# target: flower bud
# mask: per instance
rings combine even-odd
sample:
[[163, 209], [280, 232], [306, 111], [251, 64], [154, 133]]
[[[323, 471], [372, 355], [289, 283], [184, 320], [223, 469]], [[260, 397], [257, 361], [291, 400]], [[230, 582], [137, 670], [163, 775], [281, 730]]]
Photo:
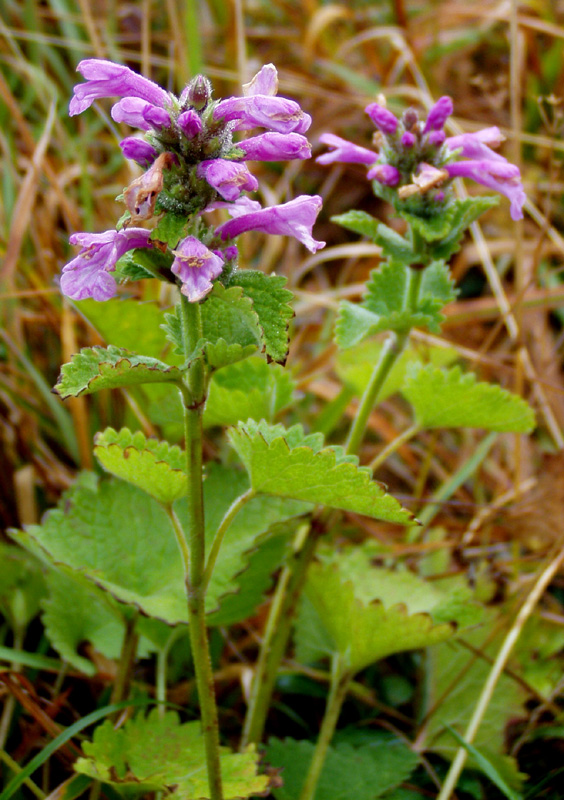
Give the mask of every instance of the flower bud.
[[192, 79], [184, 90], [180, 98], [181, 107], [186, 108], [190, 106], [198, 110], [204, 109], [211, 98], [212, 90], [210, 81], [204, 75], [199, 75]]

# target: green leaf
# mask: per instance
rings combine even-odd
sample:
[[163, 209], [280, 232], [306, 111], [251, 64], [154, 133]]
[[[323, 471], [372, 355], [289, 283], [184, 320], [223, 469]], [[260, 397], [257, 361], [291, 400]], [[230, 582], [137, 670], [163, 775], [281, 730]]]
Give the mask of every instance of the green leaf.
[[96, 434], [94, 452], [104, 469], [116, 476], [142, 489], [164, 505], [169, 505], [187, 493], [186, 455], [179, 447], [170, 445], [166, 442], [146, 438], [142, 432], [131, 433], [126, 427], [118, 432], [108, 427], [104, 432]]
[[478, 767], [498, 788], [509, 800], [522, 800], [522, 795], [512, 788], [501, 773], [496, 762], [496, 755], [493, 759], [483, 750], [477, 748], [471, 744], [465, 741], [463, 737], [452, 726], [447, 726], [448, 730], [463, 748], [473, 757], [473, 761]]
[[[176, 712], [168, 712], [161, 718], [157, 709], [153, 709], [147, 716], [138, 715], [116, 731], [109, 719], [94, 731], [93, 741], [83, 743], [86, 758], [79, 758], [74, 765], [76, 771], [106, 783], [141, 794], [153, 791], [164, 791], [166, 795], [181, 800], [209, 798], [205, 749], [199, 720], [181, 724]], [[270, 782], [267, 775], [257, 775], [258, 757], [252, 746], [243, 753], [236, 754], [223, 747], [219, 750], [225, 800], [248, 797], [266, 792]]]
[[473, 373], [463, 373], [459, 366], [448, 370], [414, 364], [409, 367], [402, 392], [413, 407], [417, 423], [424, 428], [473, 427], [502, 432], [507, 431], [528, 433], [535, 427], [535, 419], [533, 410], [523, 399], [496, 385], [483, 382], [478, 383]]
[[[92, 676], [96, 674], [96, 669], [92, 661], [77, 652], [88, 642], [100, 653], [107, 658], [114, 659], [119, 657], [126, 628], [123, 610], [111, 597], [85, 578], [74, 572], [59, 569], [49, 571], [46, 580], [50, 595], [42, 602], [43, 612], [42, 618], [46, 635], [53, 647], [64, 660], [85, 674]], [[139, 657], [145, 657], [158, 649], [142, 636], [138, 646]]]
[[371, 215], [363, 211], [357, 210], [351, 210], [340, 215], [331, 216], [331, 221], [343, 227], [348, 230], [364, 236], [374, 241], [377, 234], [378, 227], [381, 223]]
[[178, 215], [171, 212], [165, 213], [151, 233], [151, 240], [156, 241], [165, 242], [172, 250], [176, 247], [180, 239], [184, 237], [187, 232], [187, 228], [191, 220], [184, 215]]
[[462, 238], [471, 224], [480, 217], [483, 213], [499, 203], [499, 196], [484, 196], [453, 200], [454, 211], [451, 221], [451, 227], [449, 233], [439, 242], [433, 245], [433, 258], [447, 260], [460, 249]]
[[[382, 347], [382, 342], [369, 339], [362, 342], [354, 347], [338, 351], [335, 366], [337, 374], [342, 381], [353, 390], [356, 396], [361, 397], [366, 389], [375, 367], [379, 359]], [[379, 394], [380, 402], [399, 390], [403, 386], [408, 366], [412, 363], [430, 362], [434, 366], [448, 365], [459, 358], [458, 353], [454, 348], [430, 347], [411, 343], [404, 350], [394, 364]]]
[[300, 426], [295, 426], [287, 431], [281, 425], [269, 426], [264, 422], [257, 423], [250, 420], [229, 432], [230, 441], [244, 463], [249, 474], [252, 488], [259, 493], [282, 497], [287, 497], [351, 511], [380, 519], [406, 524], [413, 522], [412, 515], [384, 490], [381, 485], [371, 480], [371, 471], [364, 467], [358, 467], [356, 458], [344, 455], [344, 451], [337, 447], [322, 448], [320, 438], [304, 437]]
[[[75, 306], [93, 326], [106, 342], [110, 342], [115, 346], [142, 353], [157, 358], [161, 357], [166, 346], [166, 339], [159, 325], [163, 322], [163, 311], [154, 303], [142, 303], [133, 299], [119, 299], [115, 298], [101, 303], [90, 299], [75, 302]], [[184, 359], [177, 359], [178, 364]]]
[[156, 274], [161, 274], [172, 282], [173, 276], [170, 270], [173, 262], [173, 258], [170, 252], [164, 253], [157, 248], [137, 248], [128, 252], [117, 261], [114, 275], [117, 280], [137, 280], [155, 277]]
[[24, 630], [39, 611], [41, 601], [46, 592], [45, 583], [41, 568], [41, 563], [36, 558], [17, 547], [0, 542], [0, 612], [12, 628], [20, 631]]
[[353, 347], [367, 337], [382, 331], [392, 330], [399, 333], [408, 331], [413, 327], [425, 327], [437, 333], [444, 318], [440, 312], [447, 303], [453, 300], [455, 296], [448, 269], [443, 262], [436, 261], [426, 267], [423, 273], [417, 306], [412, 311], [408, 307], [408, 296], [412, 272], [409, 267], [394, 263], [387, 263], [372, 272], [362, 304], [358, 305], [345, 301], [341, 303], [336, 328], [336, 341], [340, 348]]
[[285, 277], [273, 275], [267, 275], [259, 271], [247, 270], [238, 270], [232, 274], [226, 285], [242, 287], [245, 296], [252, 300], [253, 308], [258, 317], [261, 330], [263, 347], [269, 360], [284, 364], [287, 358], [289, 343], [288, 327], [294, 313], [289, 303], [293, 298], [292, 292], [284, 288], [287, 282]]
[[[65, 565], [89, 578], [122, 602], [136, 606], [144, 613], [173, 625], [187, 620], [183, 570], [180, 555], [170, 522], [163, 508], [145, 492], [127, 483], [113, 479], [101, 481], [86, 473], [62, 499], [59, 507], [50, 511], [40, 526], [29, 526], [25, 532], [13, 532], [14, 537], [27, 549], [39, 549], [50, 563]], [[312, 506], [293, 501], [260, 497], [252, 500], [240, 511], [227, 531], [219, 554], [206, 597], [206, 607], [209, 613], [221, 607], [223, 595], [238, 591], [240, 574], [247, 566], [251, 551], [260, 544], [259, 540], [274, 523], [282, 522], [305, 513]], [[210, 469], [204, 485], [207, 550], [220, 522], [233, 500], [249, 488], [245, 473], [216, 466]], [[262, 564], [264, 571], [257, 578], [258, 590], [251, 591], [252, 602], [262, 600], [262, 592], [268, 588], [271, 574], [279, 565], [267, 557]], [[182, 499], [174, 505], [182, 525], [187, 523], [186, 500]]]
[[[427, 709], [431, 712], [426, 727], [425, 747], [449, 759], [453, 758], [458, 746], [446, 726], [455, 727], [459, 730], [466, 730], [491, 669], [491, 663], [470, 651], [456, 640], [431, 648], [427, 655]], [[474, 746], [480, 749], [487, 748], [498, 753], [504, 752], [506, 728], [510, 721], [518, 718], [521, 713], [525, 714], [523, 706], [528, 694], [521, 685], [504, 673], [500, 677], [474, 741]], [[485, 609], [483, 624], [474, 630], [465, 631], [462, 638], [478, 651], [483, 650], [489, 657], [497, 654], [504, 631], [500, 629], [499, 611]], [[498, 629], [499, 634], [492, 640], [491, 633]]]
[[[457, 620], [453, 617], [446, 623], [441, 608], [448, 599], [426, 582], [407, 572], [400, 575], [381, 569], [371, 567], [361, 558], [361, 569], [355, 568], [348, 557], [342, 557], [334, 563], [313, 564], [309, 570], [296, 631], [296, 650], [299, 661], [311, 662], [338, 652], [342, 657], [347, 669], [354, 673], [387, 656], [404, 651], [426, 647], [451, 637], [455, 632]], [[434, 623], [435, 614], [441, 621]]]
[[443, 239], [448, 236], [452, 225], [452, 219], [454, 215], [454, 207], [449, 207], [448, 209], [439, 212], [431, 216], [425, 216], [412, 213], [402, 210], [401, 215], [412, 229], [422, 237], [427, 242], [433, 242]]
[[[344, 742], [335, 744], [329, 748], [313, 800], [374, 800], [406, 780], [417, 766], [418, 757], [407, 746], [394, 737], [377, 737], [371, 745], [356, 747]], [[284, 740], [270, 739], [266, 753], [266, 762], [281, 770], [282, 786], [272, 789], [275, 800], [296, 800], [300, 795], [316, 745], [306, 740], [299, 741], [288, 738]]]
[[211, 380], [204, 415], [204, 426], [209, 427], [216, 425], [234, 425], [249, 418], [259, 419], [264, 418], [271, 423], [278, 413], [292, 403], [295, 384], [287, 373], [281, 366], [267, 363], [259, 357], [254, 357], [226, 367], [216, 372]]
[[64, 365], [54, 390], [62, 399], [83, 394], [90, 394], [103, 389], [118, 388], [148, 383], [179, 381], [183, 374], [177, 367], [168, 365], [154, 358], [147, 356], [141, 356], [127, 350], [110, 345], [108, 348], [96, 347], [83, 349], [72, 357], [72, 361]]

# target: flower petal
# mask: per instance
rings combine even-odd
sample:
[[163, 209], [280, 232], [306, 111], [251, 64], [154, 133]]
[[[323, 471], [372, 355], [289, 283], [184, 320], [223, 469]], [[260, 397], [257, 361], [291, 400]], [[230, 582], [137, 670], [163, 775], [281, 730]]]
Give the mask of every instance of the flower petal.
[[85, 59], [78, 64], [77, 69], [86, 79], [86, 83], [78, 84], [74, 87], [74, 95], [70, 102], [69, 111], [70, 116], [78, 114], [90, 107], [96, 99], [108, 97], [121, 97], [130, 96], [140, 98], [156, 106], [165, 107], [169, 101], [169, 94], [158, 85], [122, 65], [109, 61], [98, 59]]
[[174, 253], [175, 259], [171, 267], [172, 272], [179, 277], [182, 282], [181, 292], [186, 296], [190, 302], [198, 302], [213, 289], [212, 280], [221, 274], [224, 264], [224, 259], [210, 250], [201, 242], [193, 236], [188, 236], [180, 242]]

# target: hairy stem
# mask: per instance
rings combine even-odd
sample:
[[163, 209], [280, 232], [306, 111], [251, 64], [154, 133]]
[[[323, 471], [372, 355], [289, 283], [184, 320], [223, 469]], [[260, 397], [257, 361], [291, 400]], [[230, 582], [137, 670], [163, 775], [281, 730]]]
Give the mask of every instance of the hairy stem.
[[225, 514], [216, 532], [206, 563], [203, 579], [204, 592], [207, 590], [220, 549], [226, 532], [237, 514], [256, 494], [251, 488], [235, 500]]
[[[184, 544], [179, 541], [181, 552], [188, 548], [189, 554], [188, 563], [185, 562], [185, 580], [188, 603], [189, 629], [205, 746], [210, 794], [210, 800], [219, 800], [223, 799], [219, 746], [219, 731], [214, 682], [210, 656], [205, 613], [205, 586], [204, 581], [205, 559], [205, 535], [203, 498], [202, 445], [203, 441], [202, 418], [206, 380], [204, 360], [198, 359], [191, 365], [186, 377], [187, 392], [182, 394], [184, 401], [185, 440], [188, 482], [188, 516], [187, 537], [180, 531]], [[200, 307], [197, 303], [189, 303], [183, 295], [181, 299], [182, 319], [182, 331], [186, 358], [191, 354], [202, 335], [202, 327]]]
[[378, 361], [363, 395], [356, 415], [351, 426], [346, 446], [347, 454], [357, 454], [365, 433], [369, 417], [374, 407], [385, 381], [389, 374], [391, 369], [401, 354], [408, 339], [409, 333], [396, 334], [391, 332], [385, 341]]
[[329, 746], [335, 730], [343, 703], [346, 697], [352, 677], [350, 673], [343, 669], [341, 655], [335, 655], [333, 660], [332, 669], [331, 684], [324, 717], [317, 743], [307, 776], [299, 800], [313, 800]]

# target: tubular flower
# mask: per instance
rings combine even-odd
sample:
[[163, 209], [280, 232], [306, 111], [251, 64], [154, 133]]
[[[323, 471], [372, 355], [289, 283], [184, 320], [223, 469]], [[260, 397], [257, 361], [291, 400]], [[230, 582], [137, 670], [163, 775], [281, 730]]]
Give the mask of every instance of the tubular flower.
[[158, 85], [134, 72], [125, 66], [101, 59], [85, 59], [78, 64], [77, 69], [86, 79], [86, 83], [79, 84], [74, 87], [74, 94], [69, 107], [70, 116], [78, 114], [89, 108], [96, 99], [111, 97], [136, 97], [146, 101], [156, 106], [165, 107], [170, 99], [168, 93]]
[[[211, 281], [219, 276], [226, 265], [235, 270], [238, 248], [228, 240], [249, 229], [294, 236], [313, 252], [325, 244], [312, 238], [312, 227], [321, 205], [320, 198], [303, 196], [281, 206], [264, 209], [241, 193], [258, 189], [258, 182], [244, 162], [303, 159], [311, 157], [310, 144], [302, 134], [312, 122], [295, 101], [277, 97], [278, 81], [276, 67], [267, 63], [243, 89], [243, 96], [214, 101], [211, 84], [205, 76], [196, 76], [177, 97], [126, 67], [99, 59], [86, 59], [77, 67], [86, 80], [75, 87], [69, 110], [71, 115], [83, 112], [98, 98], [118, 98], [111, 110], [112, 118], [142, 130], [143, 137], [128, 137], [120, 143], [124, 155], [143, 167], [145, 172], [122, 191], [127, 211], [122, 222], [123, 230], [96, 234], [76, 234], [70, 239], [84, 248], [64, 269], [60, 287], [73, 298], [92, 297], [101, 300], [114, 296], [117, 287], [111, 274], [118, 260], [130, 248], [155, 246], [162, 254], [154, 276], [174, 282], [176, 276], [182, 292], [193, 302], [201, 300], [211, 290]], [[162, 225], [164, 242], [147, 230], [127, 226], [143, 220], [150, 227], [152, 218], [170, 213], [176, 218], [173, 226]], [[216, 230], [202, 221], [202, 211], [226, 206], [233, 219]], [[267, 132], [238, 142], [236, 131], [257, 127], [267, 128]], [[170, 265], [170, 279], [162, 260]]]
[[301, 196], [284, 204], [267, 208], [261, 208], [259, 204], [244, 198], [247, 202], [231, 205], [228, 210], [234, 218], [218, 227], [215, 232], [223, 239], [233, 238], [244, 232], [252, 230], [270, 234], [289, 235], [294, 237], [303, 244], [313, 253], [324, 247], [326, 243], [315, 240], [312, 235], [312, 228], [322, 204], [322, 199], [318, 196]]
[[[368, 168], [367, 177], [376, 182], [375, 189], [399, 208], [406, 202], [411, 209], [429, 207], [436, 209], [438, 204], [448, 203], [453, 194], [447, 190], [455, 177], [467, 177], [506, 196], [510, 201], [510, 214], [513, 219], [522, 219], [522, 209], [526, 198], [521, 182], [520, 170], [491, 148], [501, 145], [503, 137], [496, 127], [446, 138], [444, 127], [453, 110], [451, 97], [443, 96], [432, 106], [425, 121], [420, 121], [415, 109], [406, 109], [400, 120], [385, 107], [384, 101], [370, 104], [365, 110], [378, 129], [378, 152], [374, 152], [330, 134], [323, 134], [319, 140], [334, 149], [316, 158], [319, 163], [326, 164], [337, 162], [365, 164]], [[378, 183], [382, 188], [376, 189]]]
[[76, 233], [71, 235], [70, 244], [82, 246], [79, 254], [63, 268], [61, 279], [61, 288], [64, 294], [73, 299], [78, 300], [89, 298], [100, 301], [107, 300], [116, 295], [116, 281], [110, 273], [114, 270], [118, 260], [128, 251], [137, 248], [151, 248], [152, 244], [149, 239], [151, 232], [137, 227], [119, 231], [112, 230], [101, 233]]
[[212, 289], [212, 280], [220, 275], [223, 269], [224, 261], [222, 257], [208, 249], [203, 243], [193, 236], [188, 236], [180, 242], [173, 252], [175, 259], [171, 267], [172, 272], [179, 277], [182, 283], [181, 292], [192, 302], [197, 302], [204, 298]]

